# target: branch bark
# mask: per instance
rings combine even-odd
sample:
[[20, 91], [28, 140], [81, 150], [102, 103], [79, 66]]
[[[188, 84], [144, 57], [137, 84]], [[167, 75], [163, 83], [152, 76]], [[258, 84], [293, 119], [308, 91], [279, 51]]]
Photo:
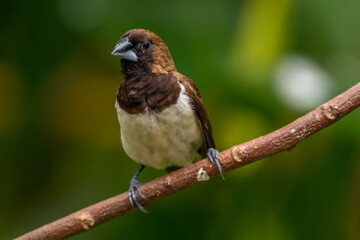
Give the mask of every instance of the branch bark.
[[[230, 148], [220, 153], [220, 161], [224, 172], [249, 164], [279, 152], [292, 149], [297, 144], [309, 136], [322, 129], [334, 123], [355, 109], [360, 106], [360, 83], [357, 84], [345, 92], [289, 124], [273, 132], [250, 141]], [[105, 222], [135, 210], [130, 204], [128, 198], [128, 192], [123, 193], [80, 210], [16, 238], [17, 240], [34, 239], [64, 239], [77, 234], [91, 229]], [[165, 197], [197, 183], [200, 181], [204, 181], [219, 174], [218, 169], [209, 163], [208, 159], [204, 159], [193, 164], [153, 180], [141, 186], [141, 190], [147, 200], [142, 200], [141, 203], [145, 206]]]

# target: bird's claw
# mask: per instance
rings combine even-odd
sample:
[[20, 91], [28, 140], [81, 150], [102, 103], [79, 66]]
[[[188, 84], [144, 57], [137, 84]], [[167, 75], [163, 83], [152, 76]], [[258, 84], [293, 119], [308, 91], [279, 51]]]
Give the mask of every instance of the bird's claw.
[[223, 179], [224, 180], [225, 180], [224, 175], [223, 175], [221, 166], [219, 162], [219, 153], [216, 149], [212, 148], [209, 148], [207, 154], [208, 157], [211, 163], [216, 164], [219, 170], [220, 174]]
[[147, 213], [148, 213], [148, 211], [144, 209], [145, 208], [141, 205], [136, 196], [135, 190], [137, 191], [139, 195], [142, 199], [146, 200], [145, 196], [142, 193], [140, 187], [141, 183], [136, 179], [133, 178], [130, 182], [130, 187], [128, 193], [129, 200], [132, 207], [135, 207], [135, 204], [142, 212]]

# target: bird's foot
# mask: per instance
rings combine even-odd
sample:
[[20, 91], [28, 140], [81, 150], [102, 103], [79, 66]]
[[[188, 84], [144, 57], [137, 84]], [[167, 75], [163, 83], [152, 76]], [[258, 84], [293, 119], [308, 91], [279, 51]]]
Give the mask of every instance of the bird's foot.
[[139, 195], [142, 199], [146, 199], [142, 193], [140, 187], [141, 183], [134, 177], [130, 182], [130, 187], [128, 193], [129, 200], [132, 207], [135, 207], [135, 204], [141, 211], [145, 213], [149, 213], [148, 211], [144, 209], [144, 208], [140, 203], [137, 198], [136, 195], [135, 191], [137, 191]]
[[207, 154], [208, 157], [211, 163], [216, 164], [219, 170], [220, 174], [223, 179], [224, 180], [225, 180], [224, 176], [222, 172], [221, 166], [219, 162], [219, 153], [216, 149], [212, 148], [209, 148]]

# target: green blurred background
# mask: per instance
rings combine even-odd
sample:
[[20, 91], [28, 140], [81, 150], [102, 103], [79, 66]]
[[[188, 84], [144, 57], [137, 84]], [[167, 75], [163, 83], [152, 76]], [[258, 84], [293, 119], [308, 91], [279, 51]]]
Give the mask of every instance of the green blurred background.
[[[12, 238], [94, 203], [126, 191], [138, 165], [128, 158], [121, 147], [119, 129], [114, 106], [116, 90], [122, 79], [119, 60], [110, 54], [116, 42], [123, 33], [132, 28], [144, 28], [152, 30], [162, 37], [168, 45], [179, 71], [193, 79], [200, 89], [209, 111], [218, 150], [224, 150], [234, 145], [266, 134], [290, 122], [357, 83], [360, 78], [360, 1], [311, 0], [187, 1], [157, 1], [73, 0], [43, 1], [3, 1], [0, 10], [0, 142], [0, 239]], [[146, 215], [136, 211], [72, 238], [79, 239], [360, 239], [360, 111], [356, 110], [345, 118], [304, 141], [291, 151], [282, 153], [226, 174], [226, 182], [219, 177], [185, 190], [147, 207], [151, 214]], [[148, 167], [139, 178], [144, 183], [165, 173]]]

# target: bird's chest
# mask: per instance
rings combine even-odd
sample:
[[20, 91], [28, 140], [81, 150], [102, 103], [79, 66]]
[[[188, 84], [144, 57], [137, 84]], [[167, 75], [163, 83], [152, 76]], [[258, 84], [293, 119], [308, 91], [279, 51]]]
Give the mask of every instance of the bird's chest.
[[190, 163], [194, 160], [197, 149], [201, 146], [202, 139], [199, 125], [187, 95], [182, 91], [179, 96], [177, 102], [160, 112], [155, 112], [147, 108], [145, 113], [130, 114], [119, 107], [118, 101], [115, 106], [116, 106], [119, 121], [121, 128], [121, 137], [124, 150], [133, 160], [139, 163], [151, 166], [155, 168], [162, 169], [171, 166], [184, 166]]

